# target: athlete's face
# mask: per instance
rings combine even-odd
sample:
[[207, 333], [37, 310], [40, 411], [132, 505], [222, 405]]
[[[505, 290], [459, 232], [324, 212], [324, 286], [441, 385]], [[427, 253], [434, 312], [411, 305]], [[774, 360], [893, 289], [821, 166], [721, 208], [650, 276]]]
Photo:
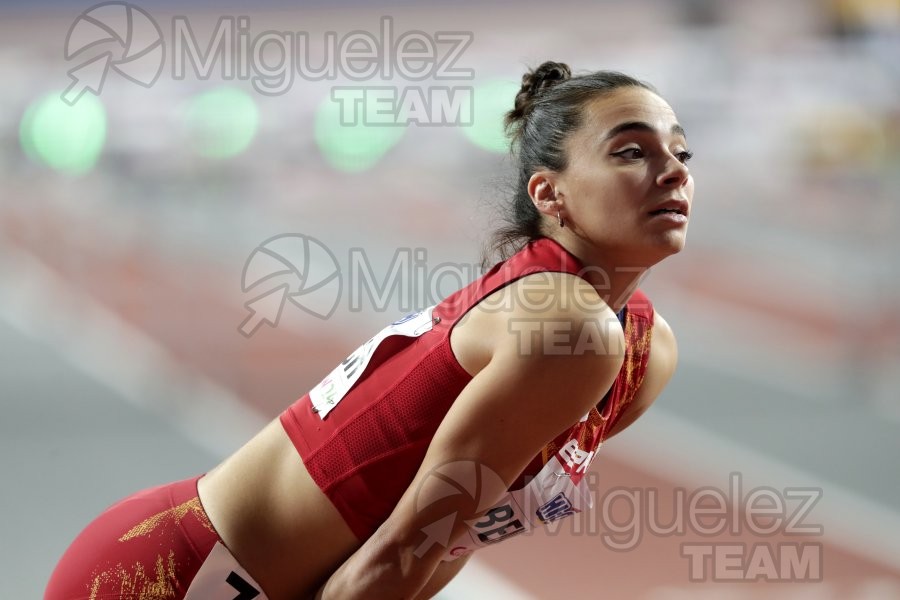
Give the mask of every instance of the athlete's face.
[[[569, 136], [566, 146], [569, 166], [553, 179], [556, 199], [569, 232], [601, 253], [648, 266], [683, 249], [695, 184], [685, 163], [690, 157], [684, 133], [671, 107], [657, 95], [642, 88], [624, 88], [588, 103], [583, 125]], [[665, 207], [673, 210], [658, 213]]]

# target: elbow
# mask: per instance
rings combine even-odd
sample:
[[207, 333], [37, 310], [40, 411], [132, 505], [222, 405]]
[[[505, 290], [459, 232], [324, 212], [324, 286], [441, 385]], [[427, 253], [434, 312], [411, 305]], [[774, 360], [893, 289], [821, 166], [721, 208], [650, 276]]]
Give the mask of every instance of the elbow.
[[[363, 593], [362, 597], [415, 598], [429, 580], [433, 567], [429, 569], [430, 561], [415, 552], [415, 547], [393, 537], [386, 539], [377, 532], [361, 549], [361, 555], [346, 580]], [[335, 598], [346, 597], [338, 593]]]
[[428, 581], [419, 578], [404, 568], [401, 562], [383, 560], [358, 564], [354, 567], [332, 577], [323, 587], [316, 600], [337, 600], [377, 598], [387, 598], [410, 599], [415, 598]]

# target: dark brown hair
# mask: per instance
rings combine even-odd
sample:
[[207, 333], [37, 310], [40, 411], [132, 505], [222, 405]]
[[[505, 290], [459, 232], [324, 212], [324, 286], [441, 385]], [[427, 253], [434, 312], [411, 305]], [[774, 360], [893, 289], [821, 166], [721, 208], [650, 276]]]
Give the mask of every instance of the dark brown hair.
[[502, 260], [509, 257], [530, 242], [545, 236], [541, 229], [541, 213], [534, 207], [527, 190], [528, 182], [532, 174], [541, 168], [561, 172], [566, 169], [568, 162], [564, 147], [566, 139], [582, 125], [584, 110], [589, 101], [625, 87], [639, 87], [657, 93], [651, 85], [621, 73], [612, 71], [599, 71], [573, 77], [569, 66], [563, 63], [548, 61], [523, 75], [521, 87], [515, 98], [514, 108], [505, 115], [504, 123], [511, 142], [511, 149], [517, 160], [517, 174], [512, 201], [505, 211], [505, 224], [493, 234], [483, 263], [486, 267], [493, 255]]

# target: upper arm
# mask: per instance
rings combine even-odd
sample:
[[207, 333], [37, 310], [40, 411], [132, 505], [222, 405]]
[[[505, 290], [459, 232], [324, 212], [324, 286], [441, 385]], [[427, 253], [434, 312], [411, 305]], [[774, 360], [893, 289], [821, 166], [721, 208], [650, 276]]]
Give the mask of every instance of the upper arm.
[[672, 329], [659, 313], [655, 313], [650, 352], [648, 363], [644, 378], [634, 398], [616, 424], [611, 430], [608, 437], [612, 437], [631, 425], [636, 419], [646, 412], [671, 379], [676, 368], [678, 356], [676, 340]]
[[[594, 324], [595, 315], [587, 316], [575, 310], [549, 311], [539, 315], [527, 310], [512, 310], [498, 318], [502, 328], [494, 331], [495, 343], [489, 361], [457, 398], [435, 434], [422, 467], [435, 467], [448, 460], [476, 460], [496, 473], [508, 487], [545, 444], [581, 418], [611, 386], [621, 365], [624, 352], [624, 340], [614, 313], [604, 306], [605, 311]], [[576, 332], [602, 327], [605, 352], [579, 351], [579, 340], [584, 338]]]
[[[361, 549], [369, 557], [359, 559], [371, 570], [386, 561], [400, 563], [413, 591], [420, 589], [431, 575], [446, 550], [445, 544], [465, 532], [467, 521], [478, 517], [500, 498], [547, 442], [578, 421], [597, 401], [614, 382], [624, 357], [624, 337], [615, 315], [597, 296], [589, 311], [581, 304], [535, 312], [520, 306], [497, 312], [490, 360], [460, 393], [438, 428], [415, 478], [387, 520]], [[583, 332], [588, 328], [605, 341], [585, 349]], [[519, 318], [524, 327], [516, 328]]]

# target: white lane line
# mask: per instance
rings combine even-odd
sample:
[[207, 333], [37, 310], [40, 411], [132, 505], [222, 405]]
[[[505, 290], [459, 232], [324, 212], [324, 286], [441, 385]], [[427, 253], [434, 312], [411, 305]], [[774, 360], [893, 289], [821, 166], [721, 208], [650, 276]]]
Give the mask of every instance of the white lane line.
[[[840, 391], [846, 388], [846, 372], [838, 369], [822, 370], [823, 361], [833, 364], [841, 351], [851, 353], [845, 340], [837, 342], [828, 335], [811, 335], [808, 330], [782, 318], [767, 317], [760, 313], [742, 310], [734, 305], [699, 295], [692, 295], [671, 287], [654, 290], [652, 297], [662, 314], [672, 326], [679, 340], [679, 354], [681, 359], [746, 381], [761, 382], [801, 398], [807, 398], [817, 403], [841, 401]], [[786, 361], [786, 356], [798, 358]]]
[[[879, 565], [900, 572], [900, 515], [895, 511], [838, 484], [766, 456], [753, 449], [696, 426], [687, 420], [658, 408], [649, 410], [625, 435], [618, 436], [603, 447], [604, 451], [614, 455], [616, 459], [682, 486], [689, 483], [698, 487], [713, 485], [725, 492], [729, 491], [729, 473], [740, 472], [744, 499], [749, 491], [757, 487], [770, 487], [782, 492], [786, 488], [813, 487], [822, 489], [821, 500], [814, 506], [803, 523], [809, 525], [822, 524], [824, 541], [844, 548]], [[884, 477], [894, 477], [897, 473], [889, 467]], [[798, 502], [792, 500], [790, 513], [796, 510]]]
[[678, 335], [680, 360], [752, 383], [764, 382], [768, 386], [809, 401], [811, 407], [827, 405], [839, 407], [854, 406], [878, 418], [900, 425], [900, 405], [895, 401], [900, 387], [900, 371], [894, 368], [900, 355], [900, 347], [873, 354], [865, 348], [867, 337], [850, 315], [843, 322], [845, 328], [838, 337], [829, 332], [817, 333], [781, 317], [768, 317], [759, 312], [744, 310], [731, 304], [701, 295], [693, 295], [672, 285], [655, 287], [652, 295]]
[[90, 377], [116, 392], [119, 396], [138, 408], [159, 414], [184, 436], [215, 456], [224, 458], [263, 427], [267, 420], [223, 386], [182, 364], [162, 345], [64, 280], [32, 256], [5, 245], [2, 255], [4, 277], [0, 283], [0, 317], [24, 334], [46, 342], [71, 364]]

